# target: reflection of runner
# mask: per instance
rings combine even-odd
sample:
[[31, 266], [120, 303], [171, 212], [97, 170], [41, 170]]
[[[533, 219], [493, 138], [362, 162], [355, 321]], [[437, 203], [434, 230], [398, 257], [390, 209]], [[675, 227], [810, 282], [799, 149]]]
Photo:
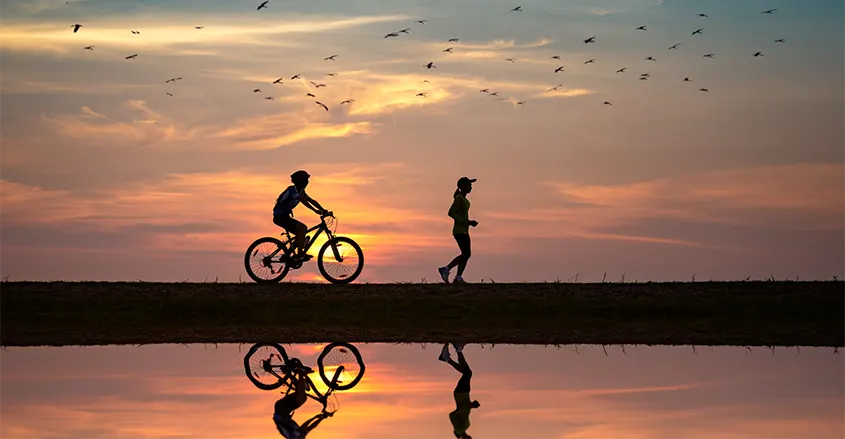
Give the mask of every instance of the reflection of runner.
[[280, 434], [287, 439], [296, 439], [303, 438], [324, 419], [329, 415], [321, 413], [309, 419], [300, 427], [293, 419], [293, 412], [300, 407], [307, 401], [306, 390], [308, 386], [307, 381], [303, 375], [299, 375], [294, 386], [294, 392], [276, 401], [274, 408], [274, 412], [273, 419]]
[[480, 403], [476, 400], [471, 400], [470, 395], [470, 381], [472, 376], [472, 372], [463, 354], [463, 345], [457, 344], [453, 344], [458, 357], [458, 363], [451, 359], [448, 343], [443, 346], [438, 360], [446, 362], [462, 374], [458, 381], [453, 393], [457, 408], [448, 415], [453, 426], [453, 432], [456, 438], [463, 439], [471, 439], [471, 436], [466, 433], [470, 425], [469, 417], [471, 409], [480, 407]]

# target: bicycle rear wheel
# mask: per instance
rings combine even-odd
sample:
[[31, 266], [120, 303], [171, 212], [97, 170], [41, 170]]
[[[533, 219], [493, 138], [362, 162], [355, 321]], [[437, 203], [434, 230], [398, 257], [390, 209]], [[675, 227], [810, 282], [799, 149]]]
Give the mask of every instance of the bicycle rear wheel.
[[[363, 253], [359, 245], [351, 239], [346, 237], [334, 237], [326, 242], [319, 251], [318, 258], [318, 267], [321, 274], [330, 282], [334, 284], [345, 284], [353, 281], [361, 274], [364, 264], [364, 260]], [[335, 255], [335, 248], [337, 252]]]
[[[318, 358], [318, 369], [321, 378], [327, 386], [339, 391], [352, 389], [362, 378], [365, 371], [365, 366], [360, 353], [356, 347], [348, 343], [342, 342], [335, 342], [326, 346]], [[332, 381], [339, 366], [343, 366], [343, 370], [340, 373], [336, 381]]]
[[260, 389], [265, 390], [274, 390], [289, 382], [289, 374], [284, 367], [288, 360], [288, 357], [284, 348], [280, 344], [259, 343], [252, 346], [244, 357], [244, 366], [246, 375], [253, 384]]
[[288, 264], [290, 254], [288, 249], [279, 239], [272, 237], [264, 237], [253, 242], [248, 248], [244, 257], [244, 264], [248, 275], [257, 283], [277, 283], [285, 277], [290, 268]]

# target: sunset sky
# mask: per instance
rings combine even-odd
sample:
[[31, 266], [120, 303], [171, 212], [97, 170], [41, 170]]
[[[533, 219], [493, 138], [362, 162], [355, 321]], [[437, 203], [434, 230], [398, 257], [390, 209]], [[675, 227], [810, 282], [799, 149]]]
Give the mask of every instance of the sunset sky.
[[[607, 356], [601, 346], [559, 347], [472, 344], [465, 348], [466, 359], [473, 370], [470, 395], [482, 405], [471, 412], [469, 433], [478, 438], [638, 438], [705, 437], [756, 438], [841, 437], [843, 421], [843, 359], [830, 348], [775, 348], [774, 353], [764, 348], [682, 346], [607, 346]], [[2, 352], [2, 421], [0, 433], [4, 438], [67, 437], [106, 438], [281, 438], [272, 423], [273, 404], [280, 396], [279, 391], [262, 391], [253, 386], [244, 374], [243, 357], [250, 345], [173, 345], [8, 348]], [[337, 393], [338, 412], [311, 432], [308, 438], [452, 438], [448, 413], [456, 408], [452, 392], [460, 375], [447, 364], [437, 361], [439, 345], [357, 344], [367, 368], [361, 381], [351, 390]], [[284, 345], [289, 354], [314, 367], [323, 345]], [[311, 399], [293, 415], [300, 424], [321, 410]]]
[[[437, 269], [457, 254], [447, 213], [458, 177], [478, 178], [471, 199], [473, 255], [464, 277], [469, 281], [601, 280], [661, 280], [774, 278], [827, 279], [845, 276], [845, 202], [843, 1], [839, 0], [665, 0], [385, 1], [271, 0], [266, 9], [255, 11], [260, 1], [188, 0], [2, 0], [0, 19], [0, 218], [2, 222], [0, 274], [13, 280], [246, 280], [242, 255], [253, 239], [280, 233], [271, 220], [273, 203], [297, 168], [313, 174], [308, 193], [340, 218], [338, 231], [362, 245], [367, 263], [359, 282], [434, 281]], [[287, 279], [318, 281], [317, 265], [310, 262]], [[296, 217], [312, 226], [318, 218], [299, 207]], [[498, 92], [504, 101], [478, 91], [485, 87]], [[411, 31], [396, 38], [382, 38], [405, 27]], [[330, 108], [324, 111], [307, 92]]]

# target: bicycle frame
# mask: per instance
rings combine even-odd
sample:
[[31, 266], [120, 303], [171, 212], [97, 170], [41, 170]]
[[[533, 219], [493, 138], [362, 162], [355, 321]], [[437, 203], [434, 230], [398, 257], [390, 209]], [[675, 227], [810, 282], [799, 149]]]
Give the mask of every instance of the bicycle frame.
[[[308, 374], [304, 376], [307, 381], [312, 393], [305, 391], [306, 397], [313, 399], [321, 404], [324, 412], [328, 404], [328, 399], [335, 390], [333, 387], [329, 386], [325, 394], [321, 394], [319, 390], [315, 386], [314, 382]], [[334, 383], [338, 380], [344, 368], [341, 364], [336, 369], [331, 381]], [[294, 388], [295, 384], [294, 383], [295, 378], [293, 375], [289, 375], [288, 389], [286, 395], [290, 393]], [[282, 369], [287, 368], [287, 364], [276, 366], [272, 366]]]
[[[329, 240], [333, 239], [334, 236], [325, 221], [325, 217], [321, 216], [321, 222], [306, 231], [306, 236], [310, 233], [316, 230], [317, 232], [309, 239], [304, 248], [305, 253], [309, 250], [321, 233], [325, 232]], [[281, 234], [287, 237], [283, 242], [284, 245], [288, 245], [289, 249], [293, 238], [289, 232], [286, 230]], [[338, 250], [336, 245], [332, 245], [332, 250], [336, 260], [341, 262], [343, 259]], [[279, 250], [278, 248], [276, 251], [269, 255], [270, 258], [275, 257]]]

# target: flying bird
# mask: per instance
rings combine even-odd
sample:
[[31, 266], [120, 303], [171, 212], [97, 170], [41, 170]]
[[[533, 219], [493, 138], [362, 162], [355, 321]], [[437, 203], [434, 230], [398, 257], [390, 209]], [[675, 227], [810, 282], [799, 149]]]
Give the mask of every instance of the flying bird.
[[700, 88], [699, 90], [703, 92], [709, 92], [709, 90], [705, 88]]
[[328, 57], [324, 58], [324, 60], [333, 60], [334, 62], [335, 58], [339, 55], [335, 54], [333, 55], [332, 55]]
[[423, 83], [429, 83], [430, 85], [430, 81], [428, 80], [423, 80]]
[[547, 92], [557, 91], [559, 88], [563, 86], [563, 84], [560, 84], [547, 90]]
[[585, 64], [594, 63], [595, 61], [595, 59], [591, 59], [585, 62], [583, 63]]
[[604, 101], [603, 104], [606, 105], [613, 106], [613, 104], [612, 103], [608, 101]]
[[522, 10], [522, 6], [518, 6], [514, 8], [510, 11], [516, 11], [521, 12]]
[[267, 4], [269, 3], [269, 0], [265, 0], [258, 6], [257, 10], [261, 10], [263, 8], [267, 8]]
[[597, 37], [593, 36], [583, 41], [585, 44], [590, 43], [594, 43], [596, 38]]
[[335, 72], [331, 73], [327, 73], [326, 76], [328, 76], [333, 77], [337, 75], [337, 73], [333, 73]]
[[352, 99], [348, 99], [341, 102], [340, 105], [346, 104], [350, 104], [356, 102]]
[[650, 77], [650, 74], [648, 73], [643, 73], [639, 75], [642, 77]]
[[648, 80], [649, 78], [645, 76], [642, 76], [638, 79], [641, 80]]
[[703, 32], [703, 28], [700, 28], [696, 30], [692, 33], [692, 35], [701, 34]]
[[325, 84], [317, 84], [317, 83], [313, 81], [309, 81], [309, 83], [313, 85], [316, 88], [325, 87]]
[[131, 29], [131, 33], [134, 34], [140, 34], [140, 31], [132, 30]]
[[417, 93], [416, 96], [427, 97], [427, 93], [425, 92], [419, 92], [421, 93]]
[[682, 43], [677, 43], [673, 45], [668, 48], [667, 50], [670, 50], [677, 49], [677, 47]]
[[487, 93], [491, 92], [490, 91], [490, 89], [485, 89], [487, 88], [480, 90], [480, 92]]
[[423, 20], [417, 20], [416, 22], [420, 24], [424, 24], [429, 20], [425, 20], [425, 19]]
[[71, 27], [75, 30], [72, 31], [75, 33], [84, 25], [78, 24], [74, 24], [69, 27]]
[[785, 39], [777, 39], [773, 41], [776, 43], [785, 43]]
[[760, 51], [756, 52], [752, 55], [755, 57], [763, 56], [763, 53]]
[[171, 97], [174, 97], [174, 95], [168, 92], [166, 92], [167, 95]]
[[450, 48], [444, 49], [443, 52], [453, 53], [452, 52], [453, 48], [451, 46]]
[[430, 62], [424, 66], [429, 69], [433, 68], [437, 68], [435, 67], [433, 62]]
[[128, 60], [131, 59], [135, 59], [138, 55], [139, 54], [135, 54], [131, 55], [124, 58]]
[[491, 92], [493, 93], [489, 93], [489, 95], [494, 96], [498, 96], [498, 92]]
[[284, 78], [278, 78], [278, 79], [272, 82], [272, 84], [282, 83], [283, 79]]
[[690, 78], [689, 77], [685, 77], [683, 81], [684, 82], [691, 82]]
[[641, 26], [634, 29], [637, 30], [645, 31], [647, 30], [646, 26]]
[[703, 57], [712, 58], [714, 58], [715, 53], [710, 53], [703, 55]]
[[460, 40], [457, 38], [452, 38], [447, 41], [449, 42], [457, 42]]
[[648, 57], [647, 57], [644, 59], [652, 61], [656, 61], [657, 60], [650, 56]]
[[313, 94], [309, 92], [310, 93], [306, 93], [307, 96], [315, 98], [317, 97]]
[[261, 90], [257, 88], [258, 89], [253, 89], [253, 93], [254, 92], [256, 93], [261, 92]]
[[294, 80], [300, 78], [301, 78], [300, 74], [297, 74], [293, 76], [289, 79]]
[[265, 97], [266, 100], [273, 100], [273, 97], [269, 96]]
[[561, 66], [557, 67], [554, 71], [554, 73], [557, 73], [561, 71], [564, 71], [564, 66]]
[[626, 71], [627, 67], [624, 67], [616, 71], [616, 73], [624, 73]]
[[515, 59], [513, 58], [508, 58], [503, 60], [508, 61], [509, 61], [513, 63], [515, 62]]
[[85, 49], [83, 50], [92, 50], [92, 51], [94, 50], [94, 46], [87, 46], [83, 48]]
[[400, 34], [393, 32], [395, 33], [389, 33], [384, 36], [384, 38], [398, 37], [399, 35]]
[[549, 58], [554, 59], [560, 60], [561, 59], [559, 55], [556, 55]]
[[518, 101], [517, 100], [516, 105], [522, 105], [527, 102], [525, 101]]
[[195, 26], [195, 29], [200, 30], [204, 28], [204, 26]]
[[397, 32], [402, 33], [409, 34], [410, 28], [405, 28], [400, 30]]
[[322, 106], [327, 112], [329, 111], [328, 107], [324, 104], [318, 101], [315, 101], [316, 104]]
[[775, 11], [779, 9], [777, 8], [773, 8], [775, 9], [771, 9], [760, 12], [760, 14], [770, 14], [770, 15]]
[[700, 13], [696, 15], [699, 17], [702, 18], [708, 18], [708, 15], [703, 13]]

